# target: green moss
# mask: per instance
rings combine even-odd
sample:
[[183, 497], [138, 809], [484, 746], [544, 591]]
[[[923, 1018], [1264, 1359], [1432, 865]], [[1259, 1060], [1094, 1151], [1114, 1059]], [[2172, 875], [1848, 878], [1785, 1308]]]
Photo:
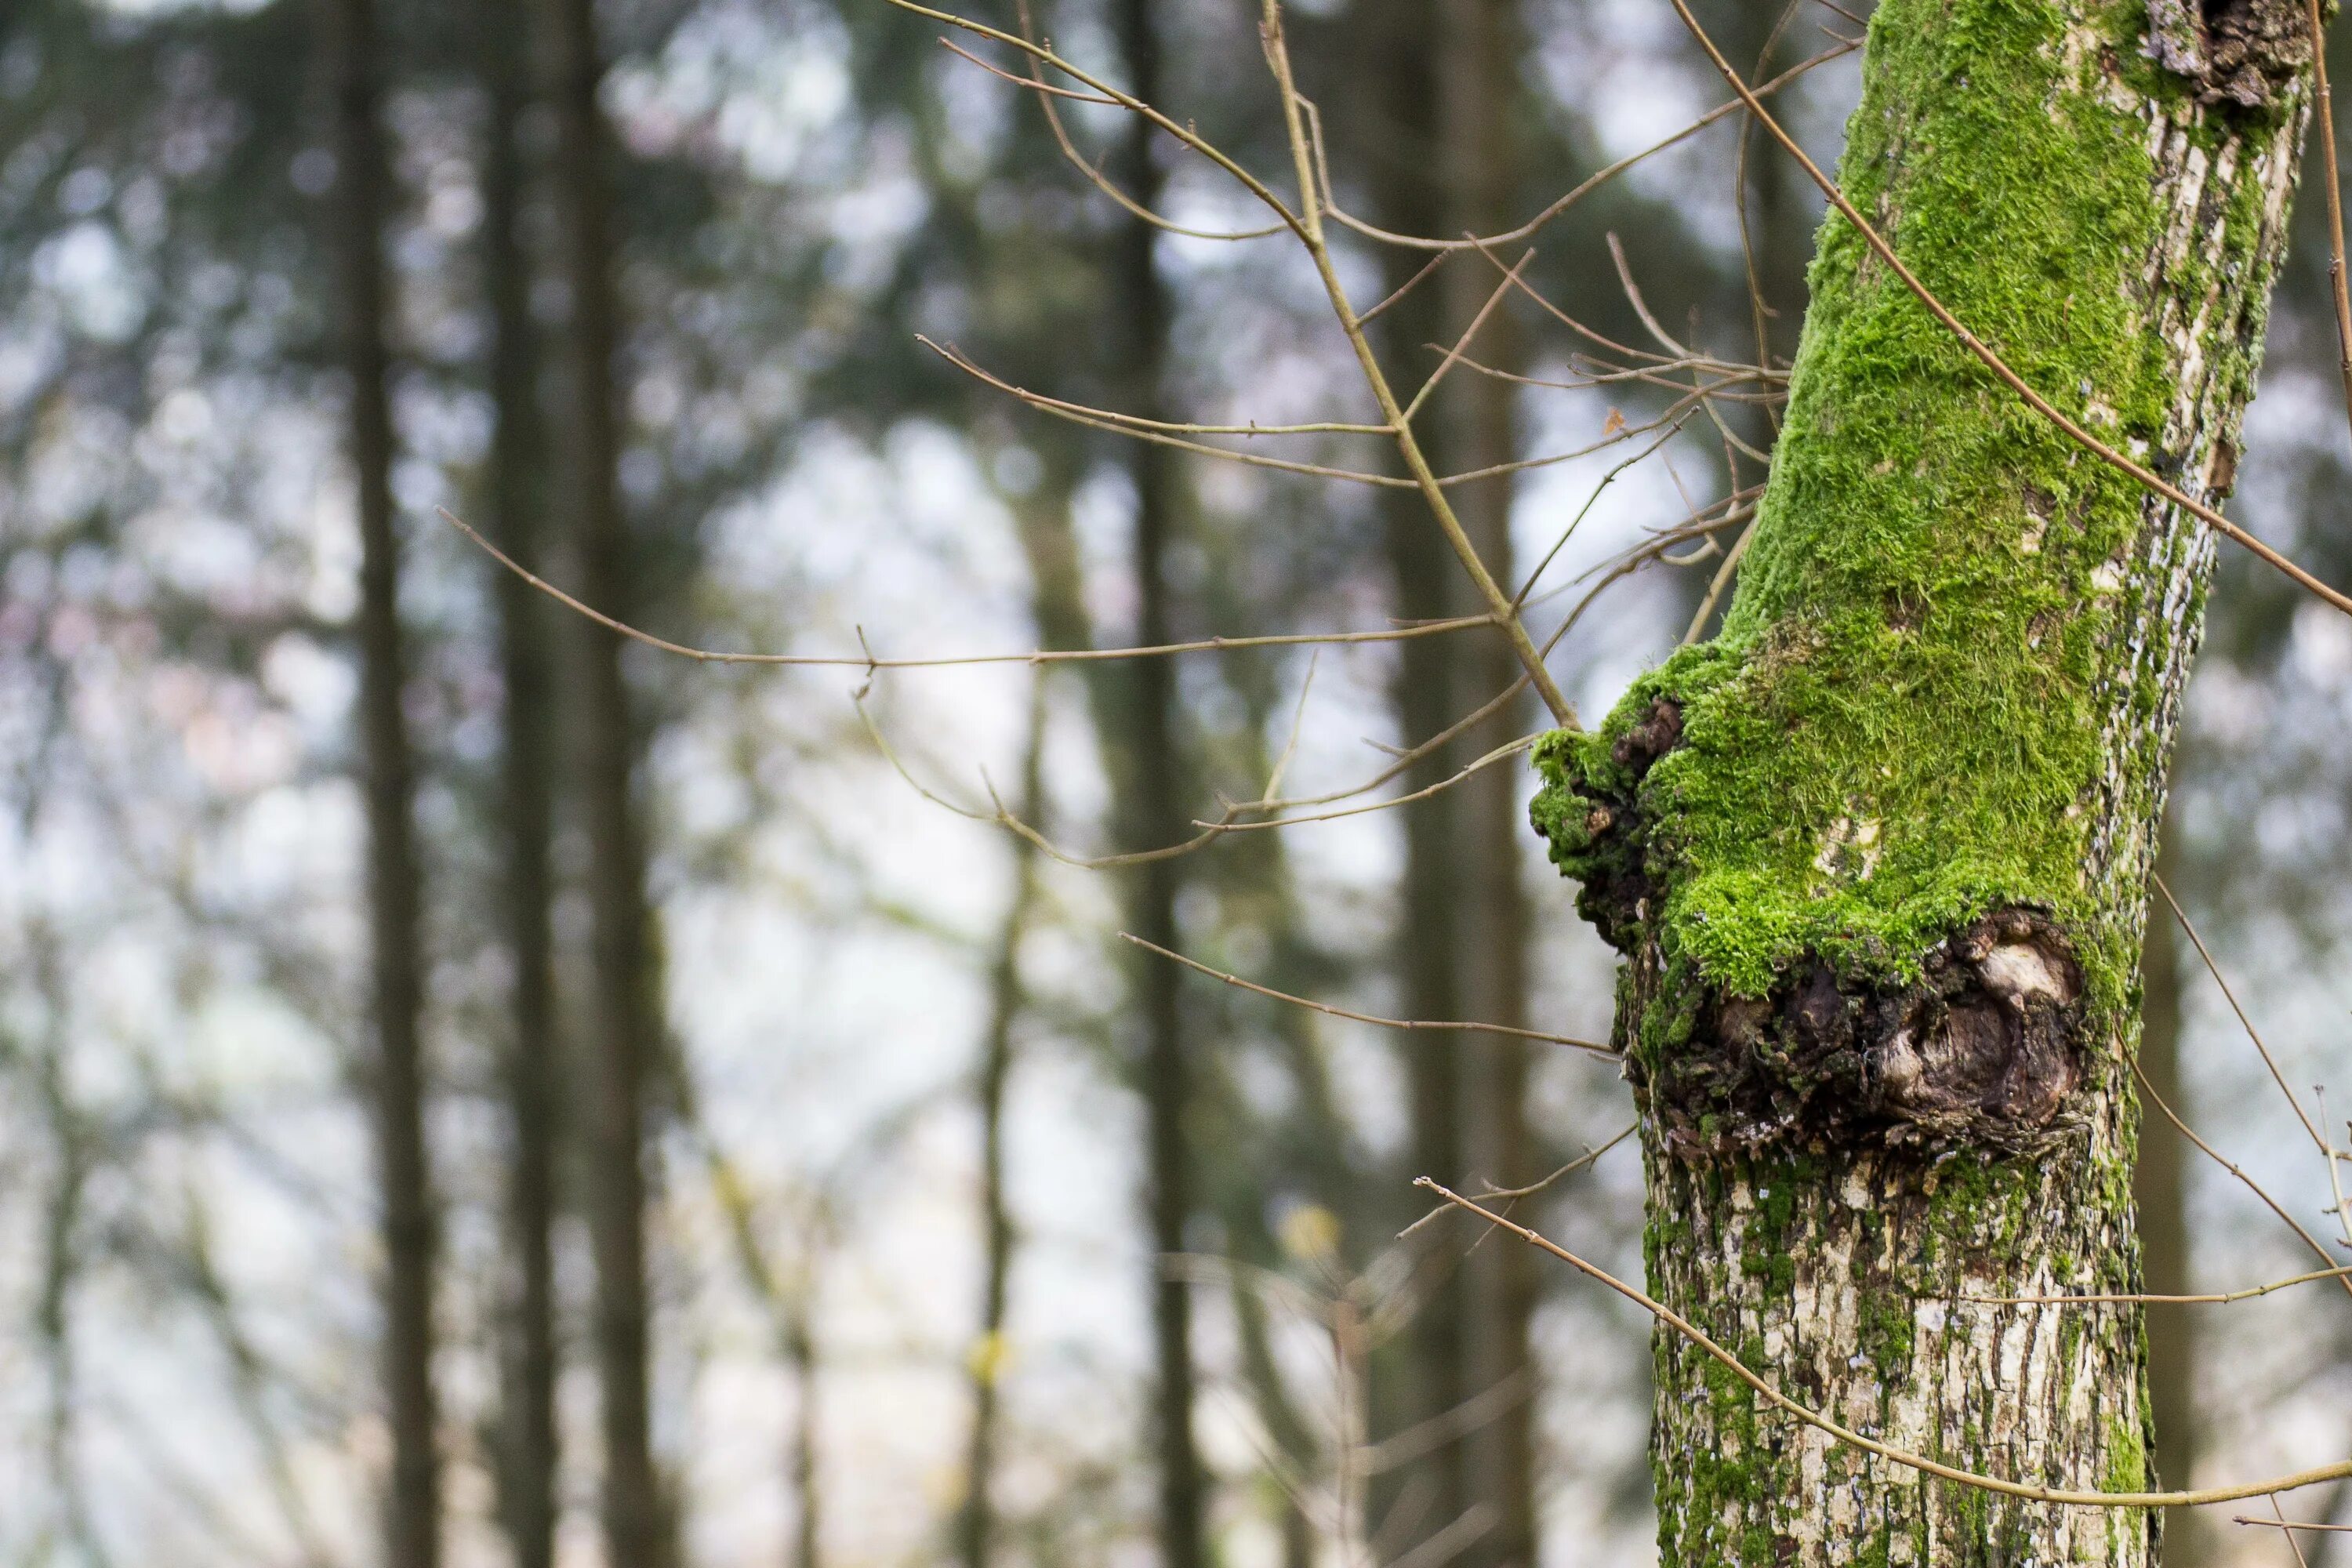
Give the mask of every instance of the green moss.
[[[1633, 876], [1657, 899], [1644, 921], [1666, 961], [1717, 992], [1760, 998], [1801, 955], [1819, 955], [1853, 978], [1904, 984], [1936, 942], [1998, 906], [2037, 907], [2072, 930], [2095, 1013], [2123, 1015], [2137, 935], [2104, 920], [2083, 879], [2105, 758], [2097, 680], [2129, 603], [2126, 559], [2138, 527], [2137, 486], [2084, 455], [1992, 378], [1833, 214], [1823, 226], [1791, 399], [1759, 521], [1721, 636], [1643, 678], [1597, 733], [1550, 735], [1535, 753], [1546, 782], [1533, 813], [1562, 869], [1593, 886]], [[2117, 3], [2101, 13], [2108, 49], [2063, 50], [2059, 8], [2038, 0], [1885, 0], [1870, 24], [1871, 65], [1842, 167], [1843, 185], [1929, 287], [2057, 405], [2128, 451], [2150, 449], [2173, 392], [2161, 344], [2132, 314], [2137, 272], [2158, 241], [2155, 172], [2142, 124], [2083, 86], [2118, 59], [2136, 86], [2144, 5]], [[1681, 708], [1681, 742], [1637, 778], [1620, 744], [1663, 698]], [[2254, 251], [2252, 182], [2240, 182], [2223, 214], [2239, 257]], [[1684, 1017], [1641, 1021], [1637, 1048], [1670, 1052]], [[2251, 353], [2231, 346], [2231, 377], [2252, 377]], [[1613, 831], [1632, 802], [1639, 832]]]
[[2107, 1454], [2103, 1489], [2114, 1493], [2144, 1491], [2147, 1489], [2148, 1468], [2146, 1435], [2140, 1423], [2117, 1418], [2111, 1423], [2107, 1437]]

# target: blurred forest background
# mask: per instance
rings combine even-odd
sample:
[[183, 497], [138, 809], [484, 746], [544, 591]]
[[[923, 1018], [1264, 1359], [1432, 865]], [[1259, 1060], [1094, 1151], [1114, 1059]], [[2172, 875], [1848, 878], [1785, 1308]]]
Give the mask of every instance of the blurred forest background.
[[[1094, 869], [1069, 863], [1184, 841], [1230, 801], [1350, 788], [1508, 684], [1511, 665], [1464, 637], [1248, 647], [1156, 659], [866, 668], [860, 661], [1364, 629], [1464, 613], [1452, 566], [1402, 492], [1208, 460], [1052, 418], [945, 363], [919, 332], [1033, 392], [1192, 423], [1369, 418], [1350, 355], [1295, 249], [1153, 230], [1094, 186], [1078, 161], [1192, 230], [1258, 222], [1233, 192], [1102, 106], [1062, 102], [1070, 158], [1032, 94], [940, 47], [940, 26], [870, 0], [5, 0], [0, 58], [0, 1563], [46, 1564], [1096, 1565], [1307, 1568], [1355, 1546], [1409, 1568], [1649, 1563], [1646, 1320], [1532, 1256], [1419, 1217], [1411, 1177], [1521, 1185], [1603, 1147], [1632, 1118], [1609, 1064], [1510, 1036], [1391, 1031], [1239, 989], [1118, 941], [1123, 931], [1265, 986], [1374, 1015], [1606, 1034], [1612, 965], [1527, 832], [1519, 762], [1399, 810], [1213, 837], [1194, 853]], [[1727, 99], [1666, 5], [1637, 0], [1298, 0], [1290, 35], [1346, 202], [1369, 221], [1426, 236], [1506, 228]], [[2352, 625], [2227, 552], [2189, 710], [2167, 875], [2298, 1085], [2341, 1063], [2352, 994]], [[1601, 447], [1465, 488], [1463, 515], [1492, 561], [1531, 564], [1589, 507], [1550, 572], [1547, 630], [1599, 584], [1552, 667], [1588, 713], [1681, 639], [1724, 563], [1686, 520], [1733, 517], [1773, 426], [1753, 400], [1720, 433], [1660, 375], [1600, 383], [1565, 325], [1517, 295], [1498, 308], [1433, 426], [1448, 470]], [[1527, 279], [1605, 340], [1675, 336], [1738, 361], [1793, 352], [1820, 200], [1764, 139], [1729, 114], [1606, 184], [1537, 234]], [[2153, 1319], [2166, 1483], [2273, 1472], [2352, 1447], [2352, 1321], [2293, 1296]], [[2352, 504], [2315, 200], [2303, 203], [2235, 511], [2330, 582], [2352, 581]], [[1288, 159], [1247, 0], [1055, 0], [1036, 19], [1057, 47], [1274, 174]], [[2148, 1068], [2251, 1173], [2309, 1185], [2221, 994], [2161, 921], [2148, 962]], [[2224, 1170], [2151, 1134], [2142, 1185], [2150, 1290], [2227, 1289], [2304, 1267]], [[1826, 163], [1855, 92], [1854, 16], [1834, 6], [1706, 0], [1701, 16], [1755, 77], [1807, 67], [1775, 100]], [[1637, 1155], [1621, 1145], [1525, 1201], [1520, 1215], [1639, 1278]], [[1471, 254], [1404, 296], [1376, 331], [1411, 385], [1495, 292], [1496, 267]], [[626, 646], [530, 590], [436, 516], [444, 507], [593, 605], [680, 644], [836, 656], [814, 668], [714, 665]], [[1382, 787], [1418, 792], [1537, 724], [1509, 703]], [[2280, 1533], [2175, 1522], [2167, 1562], [2284, 1561]], [[1415, 278], [1423, 254], [1341, 240], [1360, 303]], [[1363, 462], [1336, 433], [1286, 456]]]

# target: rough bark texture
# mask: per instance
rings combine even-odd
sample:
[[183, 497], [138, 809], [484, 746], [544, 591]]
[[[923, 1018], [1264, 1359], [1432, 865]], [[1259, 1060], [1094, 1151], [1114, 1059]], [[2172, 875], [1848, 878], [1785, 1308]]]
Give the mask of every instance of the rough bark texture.
[[[503, 780], [506, 872], [504, 922], [512, 975], [505, 1077], [511, 1141], [506, 1199], [509, 1275], [501, 1331], [500, 1511], [519, 1568], [551, 1568], [558, 1513], [555, 1384], [558, 1368], [551, 1232], [556, 1199], [554, 1156], [559, 1091], [552, 954], [551, 851], [555, 784], [553, 631], [543, 598], [514, 574], [499, 574], [498, 584], [503, 705]], [[544, 452], [538, 401], [538, 357], [530, 310], [530, 267], [520, 230], [525, 177], [518, 140], [519, 122], [530, 97], [523, 0], [499, 0], [481, 6], [478, 45], [490, 105], [484, 164], [483, 265], [492, 325], [490, 386], [496, 414], [489, 476], [489, 524], [509, 555], [528, 570], [542, 572]]]
[[[2136, 1489], [2149, 1479], [2137, 1314], [1956, 1300], [2137, 1289], [2131, 1209], [2133, 980], [2169, 743], [2214, 550], [2210, 533], [2070, 446], [1967, 357], [1842, 220], [1825, 225], [1785, 432], [1738, 594], [1718, 638], [1643, 678], [1599, 734], [1548, 740], [1537, 819], [1590, 914], [1626, 953], [1618, 1026], [1644, 1114], [1652, 1287], [1788, 1393], [1895, 1444], [1975, 1469], [2075, 1488]], [[2163, 62], [2144, 5], [2085, 0], [1885, 0], [1872, 19], [1863, 102], [1850, 126], [1843, 184], [1931, 289], [2058, 404], [2194, 494], [2227, 492], [2291, 194], [2308, 90], [2291, 62], [2252, 104]], [[1662, 1336], [1653, 1460], [1667, 1563], [2145, 1563], [2155, 1521], [2137, 1513], [2045, 1508], [1919, 1479], [1769, 1415], [1703, 1354]], [[2207, 21], [2273, 6], [2206, 4]]]
[[387, 179], [375, 63], [381, 50], [373, 0], [333, 0], [325, 17], [334, 94], [334, 141], [339, 172], [333, 237], [344, 366], [350, 380], [351, 447], [362, 553], [358, 634], [361, 671], [359, 709], [368, 826], [373, 1047], [367, 1068], [374, 1101], [385, 1263], [383, 1359], [393, 1457], [385, 1513], [386, 1561], [393, 1568], [435, 1568], [441, 1553], [432, 1301], [436, 1247], [424, 1127], [422, 903], [413, 818], [414, 763], [403, 699], [406, 655], [398, 604], [399, 549], [389, 484], [394, 442], [387, 382], [386, 295], [381, 250]]
[[[646, 1274], [646, 1080], [657, 1059], [661, 1016], [634, 782], [639, 743], [619, 637], [601, 627], [583, 626], [578, 683], [583, 803], [592, 858], [588, 879], [593, 918], [593, 1038], [597, 1056], [589, 1131], [589, 1218], [596, 1273], [596, 1340], [604, 1445], [604, 1521], [608, 1560], [633, 1568], [660, 1568], [669, 1556], [650, 1432], [649, 1303]], [[571, 415], [569, 464], [582, 593], [589, 602], [625, 622], [635, 608], [631, 553], [617, 487], [620, 432], [615, 387], [619, 324], [604, 118], [597, 100], [602, 67], [592, 0], [545, 0], [558, 134], [555, 173], [562, 220], [562, 269], [572, 298], [566, 331]]]

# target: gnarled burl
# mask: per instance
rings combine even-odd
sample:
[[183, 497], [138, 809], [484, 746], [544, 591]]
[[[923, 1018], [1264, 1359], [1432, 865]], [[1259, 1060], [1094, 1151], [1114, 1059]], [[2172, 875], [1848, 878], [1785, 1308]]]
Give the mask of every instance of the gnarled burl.
[[[2209, 531], [2069, 443], [1959, 348], [1841, 218], [1824, 226], [1784, 432], [1738, 591], [1719, 636], [1642, 679], [1598, 732], [1548, 737], [1535, 817], [1588, 915], [1623, 953], [1618, 1033], [1643, 1113], [1651, 1287], [1790, 1394], [1896, 1446], [1976, 1470], [2082, 1489], [2151, 1485], [2137, 1314], [1963, 1300], [2134, 1290], [2137, 1270], [2129, 1201], [2137, 962], [2168, 751], [2215, 547]], [[1928, 286], [2031, 383], [2082, 423], [2193, 495], [2218, 500], [2232, 479], [2311, 98], [2294, 0], [1882, 0], [1841, 173], [1845, 190]], [[2158, 1522], [2141, 1513], [2049, 1508], [1922, 1479], [1766, 1412], [1711, 1360], [1661, 1334], [1654, 1460], [1663, 1552], [1668, 1564], [2147, 1564]]]

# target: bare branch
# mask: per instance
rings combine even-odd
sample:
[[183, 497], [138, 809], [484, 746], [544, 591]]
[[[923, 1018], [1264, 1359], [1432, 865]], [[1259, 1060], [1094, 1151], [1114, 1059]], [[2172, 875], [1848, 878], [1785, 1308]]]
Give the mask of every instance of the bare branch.
[[704, 649], [663, 638], [603, 613], [516, 562], [470, 525], [443, 508], [438, 514], [504, 568], [566, 608], [629, 640], [667, 654], [707, 664], [879, 670], [942, 668], [988, 665], [1108, 662], [1201, 652], [1226, 652], [1249, 648], [1400, 642], [1492, 625], [1489, 616], [1481, 615], [1423, 622], [1379, 632], [1303, 633], [1210, 637], [1172, 644], [1108, 648], [1042, 649], [1013, 653], [917, 658], [732, 652]]
[[1233, 987], [1331, 1016], [1377, 1026], [1406, 1031], [1447, 1031], [1482, 1033], [1559, 1045], [1597, 1055], [1614, 1058], [1622, 1054], [1606, 1044], [1567, 1036], [1506, 1026], [1475, 1022], [1444, 1022], [1394, 1018], [1361, 1013], [1281, 992], [1226, 973], [1127, 932], [1120, 932], [1121, 940]]

